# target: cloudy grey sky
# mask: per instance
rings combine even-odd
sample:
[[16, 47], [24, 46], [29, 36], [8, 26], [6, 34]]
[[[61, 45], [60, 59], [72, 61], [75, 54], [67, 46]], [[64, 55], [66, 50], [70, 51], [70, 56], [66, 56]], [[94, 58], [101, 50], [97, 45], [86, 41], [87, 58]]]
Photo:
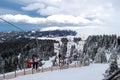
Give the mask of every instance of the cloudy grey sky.
[[[0, 1], [0, 8], [1, 12], [0, 13], [0, 17], [13, 23], [17, 25], [26, 30], [39, 29], [44, 28], [59, 27], [61, 28], [66, 27], [83, 27], [83, 28], [87, 26], [89, 28], [91, 28], [91, 26], [95, 26], [95, 29], [103, 28], [105, 27], [108, 32], [119, 34], [119, 30], [120, 22], [119, 23], [120, 17], [120, 8], [119, 10], [120, 4], [120, 0], [4, 0]], [[6, 23], [2, 21], [0, 21], [0, 31], [2, 31], [17, 30]], [[92, 29], [94, 28], [92, 27]]]

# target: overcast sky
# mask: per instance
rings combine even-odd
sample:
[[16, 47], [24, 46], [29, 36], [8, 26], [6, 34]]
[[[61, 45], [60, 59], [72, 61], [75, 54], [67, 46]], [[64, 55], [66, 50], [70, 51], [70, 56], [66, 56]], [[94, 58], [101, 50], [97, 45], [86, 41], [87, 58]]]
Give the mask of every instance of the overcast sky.
[[[17, 25], [25, 30], [29, 30], [45, 28], [52, 27], [57, 27], [61, 28], [68, 27], [83, 27], [83, 28], [87, 26], [87, 28], [95, 27], [95, 29], [103, 28], [105, 27], [108, 32], [119, 34], [120, 20], [120, 8], [119, 10], [120, 4], [120, 0], [1, 0], [0, 3], [0, 17], [4, 19]], [[3, 31], [18, 30], [8, 24], [0, 20], [0, 31]]]

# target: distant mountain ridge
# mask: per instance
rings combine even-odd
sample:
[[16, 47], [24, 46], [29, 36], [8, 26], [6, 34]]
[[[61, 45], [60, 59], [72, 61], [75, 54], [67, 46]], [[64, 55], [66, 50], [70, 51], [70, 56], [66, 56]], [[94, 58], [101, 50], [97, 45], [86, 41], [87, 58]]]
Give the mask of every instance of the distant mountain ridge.
[[16, 39], [21, 38], [25, 38], [38, 37], [63, 37], [71, 35], [71, 36], [75, 36], [77, 34], [76, 31], [68, 30], [54, 30], [50, 31], [35, 31], [21, 32], [10, 32], [2, 33], [1, 31], [0, 36], [0, 42], [2, 42]]

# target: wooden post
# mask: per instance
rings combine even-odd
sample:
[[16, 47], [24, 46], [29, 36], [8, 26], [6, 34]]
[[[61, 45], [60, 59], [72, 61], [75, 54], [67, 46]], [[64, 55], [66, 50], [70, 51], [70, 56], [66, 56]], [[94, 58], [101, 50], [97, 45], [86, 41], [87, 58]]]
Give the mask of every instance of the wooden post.
[[33, 69], [32, 67], [32, 74], [34, 74]]
[[60, 65], [60, 69], [61, 71], [61, 67]]
[[68, 69], [69, 68], [69, 64], [67, 64]]
[[75, 64], [75, 69], [76, 67], [76, 62]]
[[43, 65], [42, 68], [42, 73], [44, 70], [43, 69]]
[[24, 59], [24, 61], [24, 75], [26, 75], [25, 71], [26, 63]]
[[16, 73], [16, 69], [15, 72], [15, 78], [17, 76]]
[[51, 73], [52, 71], [52, 65], [51, 67]]
[[24, 75], [26, 75], [25, 70], [25, 66], [24, 69]]
[[5, 70], [3, 68], [3, 79], [5, 79]]
[[61, 58], [60, 53], [60, 49], [59, 51], [58, 58], [58, 63], [60, 67], [60, 56]]

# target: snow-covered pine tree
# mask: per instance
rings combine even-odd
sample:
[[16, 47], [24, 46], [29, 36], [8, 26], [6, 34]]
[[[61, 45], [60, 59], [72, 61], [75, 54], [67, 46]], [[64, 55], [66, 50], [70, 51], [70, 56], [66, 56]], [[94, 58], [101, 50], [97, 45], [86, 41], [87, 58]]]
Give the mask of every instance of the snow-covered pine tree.
[[97, 63], [102, 63], [107, 62], [106, 56], [104, 50], [106, 49], [102, 48], [99, 48], [96, 54], [94, 61]]
[[109, 77], [111, 75], [117, 70], [118, 70], [118, 66], [117, 61], [112, 61], [110, 64], [109, 68], [106, 70], [104, 75], [105, 79]]
[[4, 71], [5, 62], [1, 56], [0, 57], [0, 72], [3, 73], [4, 72], [3, 69]]
[[111, 53], [110, 57], [109, 62], [116, 61], [117, 61], [117, 52], [115, 47], [111, 52]]
[[86, 66], [90, 64], [90, 60], [89, 55], [84, 53], [84, 56], [82, 64]]
[[78, 54], [79, 55], [78, 58], [79, 63], [82, 64], [84, 56], [84, 53], [81, 51], [79, 51]]
[[61, 60], [62, 65], [66, 64], [65, 63], [65, 58], [67, 51], [67, 47], [68, 39], [66, 38], [61, 38], [61, 40], [62, 44], [60, 48]]
[[78, 60], [78, 55], [79, 57], [78, 53], [77, 48], [76, 50], [76, 46], [75, 49], [73, 51], [73, 60], [76, 61]]

